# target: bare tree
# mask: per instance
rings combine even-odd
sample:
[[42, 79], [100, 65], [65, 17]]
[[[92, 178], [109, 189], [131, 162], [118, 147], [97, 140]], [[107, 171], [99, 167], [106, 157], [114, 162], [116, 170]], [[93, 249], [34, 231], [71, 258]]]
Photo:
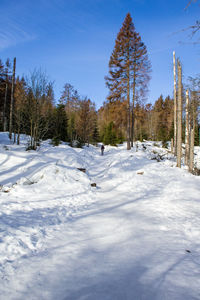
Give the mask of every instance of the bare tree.
[[193, 172], [194, 164], [194, 128], [192, 128], [190, 134], [190, 144], [189, 159], [189, 172], [193, 173], [191, 172]]
[[188, 165], [189, 163], [189, 90], [186, 90], [186, 118], [185, 135], [185, 164]]
[[174, 81], [174, 155], [178, 154], [177, 153], [177, 99], [176, 82], [176, 65], [175, 50], [173, 53], [173, 65]]
[[13, 127], [12, 129], [13, 123], [12, 125], [13, 117], [13, 113], [14, 97], [14, 90], [15, 78], [16, 62], [16, 58], [14, 58], [13, 67], [12, 81], [11, 94], [10, 112], [9, 130], [9, 138], [12, 139], [12, 135]]
[[177, 167], [181, 168], [181, 164], [182, 148], [182, 69], [179, 59], [177, 64], [178, 70], [178, 94], [177, 117]]
[[53, 83], [49, 82], [46, 74], [39, 69], [32, 72], [28, 81], [28, 108], [29, 110], [28, 114], [30, 126], [30, 133], [31, 137], [30, 144], [30, 148], [36, 149], [40, 139], [42, 139], [48, 131], [51, 123], [48, 115], [49, 115], [52, 108], [53, 103], [54, 99], [53, 90]]

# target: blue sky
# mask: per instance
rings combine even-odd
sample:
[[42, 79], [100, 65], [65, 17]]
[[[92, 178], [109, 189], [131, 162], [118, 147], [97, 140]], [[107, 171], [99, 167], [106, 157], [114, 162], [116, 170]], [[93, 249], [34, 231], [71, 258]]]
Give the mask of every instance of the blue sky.
[[87, 96], [100, 107], [108, 94], [108, 90], [105, 86], [104, 76], [107, 75], [109, 58], [113, 49], [116, 37], [127, 13], [130, 12], [135, 26], [147, 48], [152, 65], [152, 77], [149, 87], [149, 93], [147, 101], [154, 103], [161, 93], [165, 96], [173, 94], [172, 52], [175, 50], [183, 65], [183, 72], [185, 80], [188, 76], [194, 76], [200, 72], [200, 44], [194, 45], [192, 42], [197, 40], [198, 36], [191, 40], [188, 33], [181, 30], [193, 24], [199, 18], [200, 8], [197, 2], [185, 10], [188, 0], [33, 0], [0, 0], [0, 57], [4, 62], [7, 57], [13, 59], [16, 55], [17, 61], [17, 75], [27, 75], [35, 68], [41, 68], [46, 71], [50, 79], [54, 82], [56, 100], [59, 98], [65, 82], [72, 84], [82, 96]]

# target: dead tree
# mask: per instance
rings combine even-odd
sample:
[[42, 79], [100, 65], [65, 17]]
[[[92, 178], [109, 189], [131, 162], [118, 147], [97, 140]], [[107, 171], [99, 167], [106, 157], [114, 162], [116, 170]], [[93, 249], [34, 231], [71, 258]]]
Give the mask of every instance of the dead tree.
[[176, 66], [175, 51], [173, 53], [173, 65], [174, 81], [174, 155], [177, 155], [177, 99], [176, 82]]
[[182, 69], [179, 59], [177, 63], [178, 71], [178, 97], [177, 114], [177, 167], [181, 168], [181, 164], [182, 148]]
[[194, 148], [195, 130], [195, 126], [197, 114], [197, 109], [196, 98], [195, 100], [196, 93], [194, 92], [192, 92], [191, 115], [191, 128], [190, 139], [190, 143], [189, 148], [190, 146], [189, 155], [189, 172], [191, 172], [192, 174], [194, 167]]
[[10, 115], [9, 130], [9, 137], [11, 141], [12, 138], [12, 125], [13, 113], [14, 97], [14, 92], [15, 76], [16, 62], [16, 58], [14, 58], [13, 67], [12, 81], [11, 92], [11, 96], [10, 111]]
[[3, 131], [5, 132], [7, 128], [7, 123], [6, 110], [7, 98], [8, 88], [8, 84], [7, 73], [6, 75], [6, 81], [5, 94], [4, 99], [3, 114]]
[[191, 173], [193, 172], [194, 164], [194, 128], [191, 129], [190, 138], [190, 144], [189, 159], [189, 172]]
[[189, 161], [189, 142], [190, 144], [189, 137], [189, 92], [190, 91], [186, 90], [186, 119], [185, 136], [185, 165], [187, 165], [188, 167]]

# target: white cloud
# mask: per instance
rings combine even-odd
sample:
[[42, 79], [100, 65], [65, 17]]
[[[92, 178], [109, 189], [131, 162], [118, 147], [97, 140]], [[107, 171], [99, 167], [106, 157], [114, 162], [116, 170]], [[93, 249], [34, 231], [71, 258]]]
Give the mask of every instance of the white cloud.
[[27, 42], [36, 39], [36, 35], [28, 33], [17, 24], [12, 21], [11, 22], [7, 21], [3, 26], [0, 26], [0, 50], [3, 50], [7, 48], [23, 42]]

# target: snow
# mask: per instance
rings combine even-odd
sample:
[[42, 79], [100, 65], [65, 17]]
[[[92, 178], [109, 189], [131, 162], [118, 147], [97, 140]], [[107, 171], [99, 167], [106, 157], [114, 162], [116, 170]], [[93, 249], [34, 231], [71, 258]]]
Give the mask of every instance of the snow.
[[[105, 156], [100, 156], [100, 148], [92, 146], [81, 149], [72, 148], [64, 144], [54, 147], [46, 140], [37, 151], [26, 151], [27, 136], [22, 136], [22, 143], [19, 147], [9, 142], [7, 133], [0, 133], [0, 299], [13, 300], [31, 299], [52, 300], [74, 300], [141, 299], [146, 300], [159, 299], [200, 299], [200, 177], [189, 174], [186, 167], [176, 168], [174, 157], [166, 150], [151, 142], [140, 143], [128, 152], [124, 144], [117, 147], [105, 146]], [[197, 163], [200, 156], [199, 147], [195, 147]], [[82, 172], [77, 168], [86, 168], [86, 173]], [[96, 183], [98, 187], [91, 187], [91, 183]]]

